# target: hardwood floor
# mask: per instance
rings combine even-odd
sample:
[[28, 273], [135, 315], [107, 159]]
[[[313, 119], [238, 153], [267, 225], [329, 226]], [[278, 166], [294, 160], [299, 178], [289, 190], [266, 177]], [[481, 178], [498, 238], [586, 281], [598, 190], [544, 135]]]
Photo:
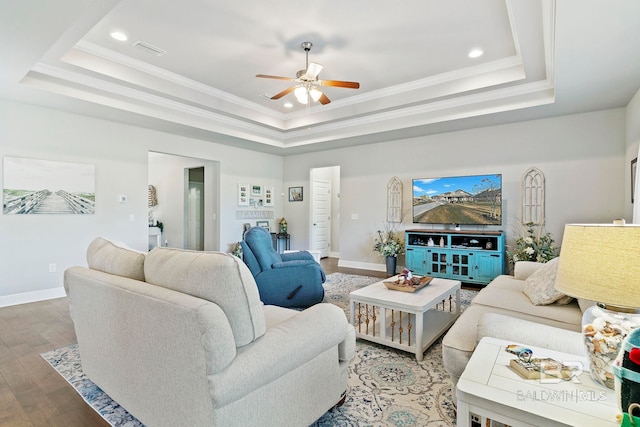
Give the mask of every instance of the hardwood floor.
[[70, 318], [67, 297], [46, 301], [1, 308], [0, 313], [0, 426], [63, 426], [67, 427], [84, 426], [110, 426], [95, 411], [91, 409], [69, 384], [42, 359], [40, 353], [77, 342], [72, 322]]
[[[46, 301], [0, 308], [0, 426], [6, 427], [53, 426], [76, 427], [109, 426], [75, 391], [39, 354], [77, 342], [72, 321], [70, 317], [67, 297]], [[325, 258], [320, 261], [326, 273], [338, 272], [379, 277], [385, 277], [384, 272], [339, 268], [337, 258]]]

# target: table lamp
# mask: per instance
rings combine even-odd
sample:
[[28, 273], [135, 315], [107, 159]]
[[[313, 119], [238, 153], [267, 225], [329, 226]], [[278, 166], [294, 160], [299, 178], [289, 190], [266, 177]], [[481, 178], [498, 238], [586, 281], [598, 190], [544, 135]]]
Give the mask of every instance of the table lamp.
[[611, 366], [619, 351], [621, 343], [629, 332], [640, 325], [640, 315], [638, 311], [640, 304], [640, 225], [624, 225], [624, 220], [618, 220], [613, 224], [567, 224], [564, 231], [555, 286], [558, 291], [574, 297], [595, 301], [596, 305], [583, 312], [582, 329], [589, 359], [591, 376], [598, 383], [613, 390], [615, 382]]

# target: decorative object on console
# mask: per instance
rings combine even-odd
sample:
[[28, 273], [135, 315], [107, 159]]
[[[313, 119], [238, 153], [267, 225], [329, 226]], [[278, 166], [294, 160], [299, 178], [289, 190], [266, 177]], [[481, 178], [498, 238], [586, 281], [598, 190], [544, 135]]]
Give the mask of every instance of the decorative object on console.
[[582, 326], [590, 362], [591, 375], [596, 382], [609, 388], [614, 388], [614, 376], [611, 363], [617, 357], [622, 342], [631, 330], [640, 326], [640, 316], [637, 311], [640, 306], [640, 293], [637, 288], [638, 278], [640, 274], [640, 225], [588, 224], [567, 224], [565, 228], [556, 281], [556, 289], [565, 294], [598, 302], [598, 304], [584, 311]]
[[525, 224], [526, 228], [526, 233], [522, 233], [521, 237], [516, 240], [515, 248], [511, 251], [507, 251], [508, 256], [511, 263], [519, 261], [532, 261], [545, 263], [556, 257], [556, 249], [554, 245], [554, 240], [550, 233], [544, 231], [544, 227], [530, 222]]
[[279, 222], [280, 233], [285, 234], [287, 233], [288, 225], [286, 219], [283, 217]]

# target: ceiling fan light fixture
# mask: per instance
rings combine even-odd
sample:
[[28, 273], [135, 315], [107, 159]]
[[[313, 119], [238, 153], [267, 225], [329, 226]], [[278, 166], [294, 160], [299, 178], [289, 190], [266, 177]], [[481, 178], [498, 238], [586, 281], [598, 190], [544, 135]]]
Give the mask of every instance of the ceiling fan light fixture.
[[309, 94], [313, 100], [314, 102], [318, 102], [323, 93], [319, 90], [317, 88], [313, 87], [309, 92]]
[[294, 94], [299, 103], [303, 104], [307, 104], [309, 101], [309, 95], [306, 88], [302, 86], [298, 86], [294, 91]]

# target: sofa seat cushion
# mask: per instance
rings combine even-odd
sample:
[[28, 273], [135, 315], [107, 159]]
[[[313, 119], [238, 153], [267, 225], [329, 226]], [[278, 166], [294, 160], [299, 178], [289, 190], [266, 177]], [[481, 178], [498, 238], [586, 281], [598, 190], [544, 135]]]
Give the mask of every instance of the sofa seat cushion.
[[551, 305], [537, 306], [533, 305], [530, 300], [523, 292], [524, 281], [514, 279], [509, 276], [499, 276], [488, 286], [479, 292], [477, 296], [473, 299], [473, 304], [476, 304], [503, 310], [515, 312], [539, 318], [541, 322], [546, 318], [550, 321], [572, 325], [581, 325], [582, 312], [575, 301], [565, 305], [549, 304]]
[[145, 276], [144, 271], [145, 253], [134, 250], [121, 243], [116, 242], [100, 237], [96, 237], [89, 245], [86, 256], [89, 268], [118, 276], [129, 278], [134, 280], [145, 281]]
[[266, 327], [267, 331], [293, 316], [299, 313], [299, 311], [287, 308], [271, 305], [264, 305], [263, 308], [265, 316], [266, 322]]
[[256, 284], [247, 266], [238, 258], [230, 254], [215, 252], [202, 252], [156, 247], [147, 255], [144, 265], [144, 269], [147, 282], [210, 301], [219, 305], [228, 317], [237, 347], [245, 346], [265, 334], [266, 328], [265, 317]]

